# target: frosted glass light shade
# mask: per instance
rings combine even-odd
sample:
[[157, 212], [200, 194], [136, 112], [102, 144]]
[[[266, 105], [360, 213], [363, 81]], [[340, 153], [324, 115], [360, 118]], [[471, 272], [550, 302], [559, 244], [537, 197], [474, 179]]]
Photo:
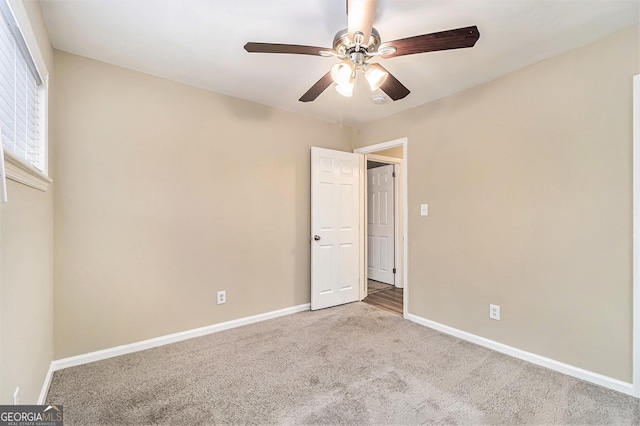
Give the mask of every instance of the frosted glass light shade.
[[343, 62], [344, 63], [339, 63], [332, 66], [331, 71], [331, 76], [334, 82], [339, 85], [348, 84], [352, 77], [353, 70], [348, 64]]
[[370, 64], [364, 73], [366, 79], [369, 83], [370, 87], [372, 91], [378, 89], [384, 82], [388, 76], [388, 73], [383, 70], [378, 64]]
[[336, 91], [343, 96], [347, 97], [351, 97], [353, 94], [355, 84], [353, 82], [349, 82], [345, 84], [338, 84], [334, 87], [336, 87]]

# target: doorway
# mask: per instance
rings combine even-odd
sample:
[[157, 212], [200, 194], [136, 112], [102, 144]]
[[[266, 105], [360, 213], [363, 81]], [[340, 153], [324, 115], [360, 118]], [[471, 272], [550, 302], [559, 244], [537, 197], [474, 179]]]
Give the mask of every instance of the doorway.
[[[394, 257], [394, 289], [401, 289], [401, 306], [398, 310], [405, 318], [408, 314], [409, 291], [407, 259], [408, 248], [407, 201], [407, 137], [357, 149], [354, 153], [311, 147], [311, 309], [315, 310], [365, 299], [368, 291], [367, 268], [367, 204], [365, 174], [366, 157], [385, 161], [396, 166], [395, 200]], [[381, 156], [376, 153], [392, 154], [384, 151], [397, 147], [396, 157]]]
[[407, 138], [396, 140], [358, 149], [354, 152], [365, 154], [366, 174], [362, 179], [365, 184], [365, 199], [363, 211], [365, 227], [364, 238], [365, 263], [363, 272], [364, 280], [361, 296], [363, 301], [380, 308], [403, 316], [407, 313], [406, 250], [406, 160]]

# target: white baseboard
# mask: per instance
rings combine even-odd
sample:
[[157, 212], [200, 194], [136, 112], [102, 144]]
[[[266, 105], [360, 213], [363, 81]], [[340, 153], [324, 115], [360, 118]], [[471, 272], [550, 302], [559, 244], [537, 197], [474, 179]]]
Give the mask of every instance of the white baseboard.
[[222, 331], [295, 313], [305, 311], [310, 309], [310, 304], [304, 304], [269, 312], [212, 325], [154, 338], [133, 343], [75, 356], [52, 361], [43, 386], [39, 399], [39, 404], [43, 404], [47, 394], [54, 371], [122, 355], [156, 347]]
[[416, 323], [496, 351], [570, 376], [605, 387], [629, 395], [634, 395], [634, 389], [632, 384], [586, 370], [510, 346], [488, 339], [445, 325], [411, 314], [407, 314], [405, 318]]
[[[52, 361], [48, 371], [37, 404], [44, 404], [54, 371], [160, 346], [210, 334], [229, 329], [311, 309], [309, 303], [288, 308], [194, 329], [124, 345], [72, 357]], [[479, 345], [532, 363], [589, 382], [629, 395], [634, 396], [634, 388], [632, 384], [615, 379], [519, 349], [448, 326], [411, 314], [406, 314], [405, 318], [416, 323]]]
[[45, 401], [50, 385], [54, 369], [53, 362], [51, 362], [46, 375], [45, 378], [37, 403], [39, 405], [43, 405]]

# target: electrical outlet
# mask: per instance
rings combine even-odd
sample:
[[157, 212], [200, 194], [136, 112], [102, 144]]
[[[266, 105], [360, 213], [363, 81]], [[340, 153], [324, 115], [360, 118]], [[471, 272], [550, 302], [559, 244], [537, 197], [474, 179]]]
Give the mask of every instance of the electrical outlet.
[[225, 304], [226, 302], [226, 291], [218, 291], [217, 294], [217, 304]]
[[19, 405], [19, 387], [17, 387], [14, 392], [13, 395], [13, 405]]
[[500, 320], [500, 307], [501, 306], [497, 305], [490, 304], [490, 319]]

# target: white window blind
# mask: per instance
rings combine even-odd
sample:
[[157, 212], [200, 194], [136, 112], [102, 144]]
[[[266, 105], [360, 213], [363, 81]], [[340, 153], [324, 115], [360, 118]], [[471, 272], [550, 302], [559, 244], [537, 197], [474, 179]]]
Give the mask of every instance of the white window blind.
[[0, 0], [0, 65], [0, 120], [2, 132], [2, 142], [6, 150], [13, 153], [42, 172], [45, 172], [45, 152], [44, 139], [40, 133], [42, 120], [41, 91], [43, 87], [42, 80], [36, 68], [23, 37], [5, 0]]

